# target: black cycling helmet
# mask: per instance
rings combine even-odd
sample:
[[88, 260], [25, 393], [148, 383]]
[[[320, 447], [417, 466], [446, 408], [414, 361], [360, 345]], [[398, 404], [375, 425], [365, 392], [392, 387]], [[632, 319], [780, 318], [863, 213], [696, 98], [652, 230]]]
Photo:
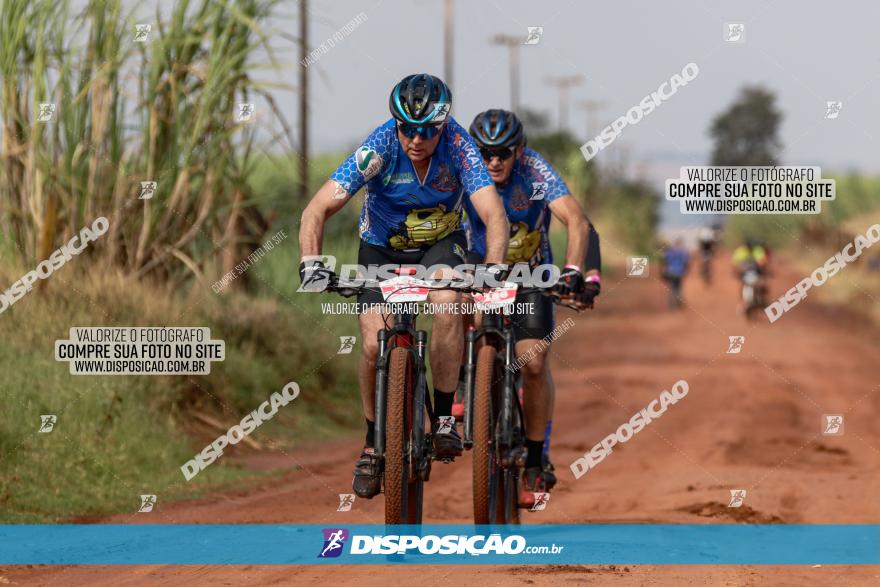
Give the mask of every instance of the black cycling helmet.
[[522, 124], [517, 116], [512, 112], [500, 109], [491, 109], [476, 115], [469, 129], [470, 134], [480, 148], [495, 147], [515, 147], [525, 143], [525, 137]]
[[398, 121], [410, 124], [440, 124], [448, 118], [452, 103], [452, 93], [445, 83], [438, 77], [423, 73], [406, 76], [392, 89], [389, 100], [389, 106], [392, 116]]

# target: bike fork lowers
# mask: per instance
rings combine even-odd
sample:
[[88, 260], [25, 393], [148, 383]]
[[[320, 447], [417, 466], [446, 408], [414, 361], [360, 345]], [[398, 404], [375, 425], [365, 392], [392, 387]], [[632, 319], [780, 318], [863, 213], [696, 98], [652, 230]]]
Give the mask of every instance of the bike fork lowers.
[[424, 424], [424, 417], [426, 406], [427, 385], [426, 378], [426, 371], [425, 350], [427, 342], [427, 332], [418, 330], [415, 337], [416, 344], [417, 366], [416, 381], [413, 390], [412, 411], [412, 430], [410, 451], [419, 457], [416, 464], [419, 470], [415, 472], [423, 481], [427, 481], [430, 473], [430, 458], [422, 458], [422, 456], [428, 454], [425, 450], [426, 438]]
[[387, 358], [386, 354], [389, 332], [383, 329], [378, 331], [378, 339], [379, 347], [378, 351], [374, 398], [375, 406], [374, 434], [376, 454], [380, 459], [384, 463], [385, 436], [386, 403], [387, 379]]
[[466, 408], [464, 412], [464, 433], [463, 444], [464, 448], [469, 449], [473, 448], [474, 401], [474, 382], [476, 367], [476, 342], [477, 336], [475, 328], [471, 327], [466, 334], [466, 357], [465, 370], [465, 391], [464, 404]]

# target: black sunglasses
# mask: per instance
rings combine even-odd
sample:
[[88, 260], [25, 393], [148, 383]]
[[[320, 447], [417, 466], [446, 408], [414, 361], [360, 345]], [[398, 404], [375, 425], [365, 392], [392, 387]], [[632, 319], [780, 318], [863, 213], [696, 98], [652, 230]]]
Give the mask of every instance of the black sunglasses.
[[481, 157], [486, 161], [490, 161], [493, 157], [497, 157], [502, 160], [506, 160], [513, 156], [515, 152], [515, 148], [503, 147], [499, 147], [489, 148], [485, 147], [480, 149]]
[[442, 129], [443, 125], [416, 125], [402, 122], [398, 124], [398, 128], [405, 137], [412, 139], [419, 135], [424, 139], [429, 140], [434, 138]]

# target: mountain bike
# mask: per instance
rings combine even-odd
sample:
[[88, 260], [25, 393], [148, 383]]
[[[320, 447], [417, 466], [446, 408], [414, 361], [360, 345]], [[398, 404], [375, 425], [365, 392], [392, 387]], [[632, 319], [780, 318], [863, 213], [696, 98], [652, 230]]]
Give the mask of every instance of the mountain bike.
[[704, 284], [709, 285], [711, 284], [711, 272], [712, 256], [713, 256], [711, 251], [701, 250], [701, 276]]
[[767, 305], [766, 298], [766, 286], [756, 265], [748, 265], [741, 273], [740, 278], [742, 283], [741, 294], [743, 312], [748, 320], [753, 319], [755, 313], [760, 311]]
[[[519, 524], [520, 475], [526, 459], [524, 414], [518, 391], [520, 387], [516, 361], [514, 328], [511, 318], [502, 311], [516, 300], [515, 285], [512, 293], [495, 302], [486, 295], [484, 304], [497, 311], [484, 313], [481, 326], [470, 328], [466, 334], [465, 403], [463, 444], [466, 449], [473, 449], [473, 503], [475, 524]], [[555, 304], [582, 311], [588, 306], [560, 295], [555, 289], [539, 288], [520, 289], [521, 295], [538, 291], [551, 298]]]
[[376, 370], [375, 393], [375, 451], [379, 459], [383, 490], [385, 495], [385, 524], [422, 524], [424, 484], [429, 480], [434, 453], [432, 439], [435, 418], [427, 390], [426, 367], [427, 332], [415, 329], [419, 303], [427, 298], [429, 290], [451, 289], [471, 293], [482, 291], [455, 283], [439, 285], [399, 273], [398, 277], [389, 280], [353, 285], [332, 278], [325, 290], [349, 297], [380, 288], [387, 303], [399, 304], [399, 311], [393, 314], [393, 322], [378, 332], [379, 347]]

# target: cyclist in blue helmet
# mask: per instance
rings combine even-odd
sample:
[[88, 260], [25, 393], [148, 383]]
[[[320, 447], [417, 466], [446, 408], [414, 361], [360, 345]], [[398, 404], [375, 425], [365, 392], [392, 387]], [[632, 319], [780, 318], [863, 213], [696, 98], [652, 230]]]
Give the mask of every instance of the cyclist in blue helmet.
[[[452, 93], [443, 81], [426, 73], [406, 76], [391, 91], [389, 103], [392, 118], [375, 129], [337, 169], [314, 196], [302, 214], [299, 237], [301, 252], [300, 276], [305, 290], [308, 283], [326, 283], [333, 270], [323, 265], [321, 253], [325, 221], [343, 207], [363, 186], [367, 190], [359, 221], [360, 248], [357, 263], [365, 267], [379, 265], [438, 265], [450, 267], [432, 277], [447, 278], [452, 268], [465, 262], [466, 237], [461, 227], [462, 210], [466, 203], [487, 226], [486, 262], [492, 266], [488, 270], [502, 277], [507, 241], [508, 226], [503, 206], [474, 141], [451, 115]], [[380, 492], [380, 464], [374, 450], [374, 388], [378, 347], [377, 332], [384, 327], [384, 316], [379, 312], [362, 312], [359, 317], [363, 346], [359, 368], [359, 384], [366, 423], [365, 445], [354, 472], [353, 488], [358, 497], [371, 498]], [[435, 314], [429, 352], [431, 365], [435, 417], [450, 416], [463, 348], [463, 334], [461, 317], [451, 312]], [[462, 440], [453, 425], [433, 435], [436, 458], [450, 459], [462, 453]], [[461, 299], [457, 291], [431, 291], [429, 301], [448, 308]], [[377, 291], [359, 295], [358, 303], [365, 307], [383, 303], [382, 295]]]
[[[568, 240], [565, 257], [566, 263], [560, 274], [560, 290], [591, 306], [599, 292], [598, 237], [577, 200], [571, 195], [565, 182], [539, 153], [527, 147], [523, 125], [515, 113], [499, 109], [493, 109], [477, 114], [469, 129], [503, 201], [510, 226], [510, 237], [506, 262], [510, 267], [522, 263], [532, 267], [553, 262], [549, 238], [550, 216], [555, 216], [567, 228]], [[519, 307], [534, 307], [534, 313], [513, 314], [517, 355], [523, 355], [531, 349], [543, 349], [522, 367], [527, 444], [527, 458], [520, 501], [521, 507], [532, 507], [535, 493], [551, 490], [557, 481], [546, 450], [549, 446], [554, 388], [549, 366], [549, 345], [540, 345], [554, 330], [554, 306], [550, 299], [537, 292], [517, 295]], [[468, 232], [471, 263], [480, 262], [486, 253], [486, 227], [468, 207]], [[597, 246], [595, 256], [588, 255], [588, 243], [595, 240]]]

